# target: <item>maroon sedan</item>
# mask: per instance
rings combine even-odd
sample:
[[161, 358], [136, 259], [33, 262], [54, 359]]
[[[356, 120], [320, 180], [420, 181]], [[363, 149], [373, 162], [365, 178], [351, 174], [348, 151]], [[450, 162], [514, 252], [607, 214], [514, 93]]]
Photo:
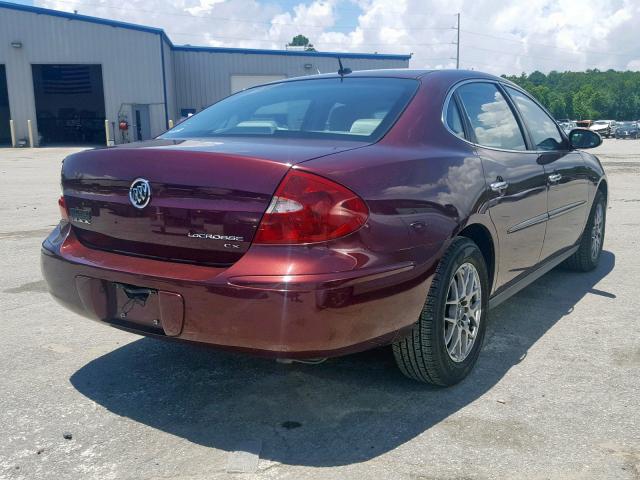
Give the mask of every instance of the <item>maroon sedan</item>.
[[489, 310], [561, 262], [578, 271], [595, 269], [602, 251], [608, 183], [597, 157], [581, 151], [601, 143], [598, 134], [578, 128], [566, 136], [549, 115], [529, 94], [506, 80], [477, 72], [392, 70], [300, 78], [252, 88], [222, 100], [152, 141], [77, 153], [65, 159], [62, 170], [61, 222], [42, 245], [42, 269], [51, 294], [69, 309], [93, 319], [140, 334], [184, 340], [289, 359], [321, 358], [391, 344], [401, 371], [413, 379], [449, 386], [464, 378], [478, 360]]

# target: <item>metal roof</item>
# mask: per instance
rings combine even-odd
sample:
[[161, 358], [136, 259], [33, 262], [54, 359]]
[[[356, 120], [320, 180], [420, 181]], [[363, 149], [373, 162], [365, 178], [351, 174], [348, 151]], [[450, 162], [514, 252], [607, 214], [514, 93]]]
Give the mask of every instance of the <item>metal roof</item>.
[[181, 45], [171, 47], [175, 50], [180, 51], [196, 51], [201, 52], [224, 53], [254, 54], [275, 55], [313, 57], [349, 58], [368, 59], [395, 60], [409, 60], [412, 55], [386, 54], [374, 54], [343, 52], [328, 52], [306, 51], [287, 50], [265, 49], [238, 48], [230, 47], [207, 47], [197, 46]]
[[97, 17], [26, 5], [0, 1], [0, 8], [4, 8], [22, 11], [42, 15], [47, 15], [56, 17], [133, 30], [160, 35], [167, 41], [173, 50], [182, 51], [247, 54], [294, 56], [313, 57], [321, 57], [393, 60], [409, 60], [412, 55], [354, 53], [348, 52], [319, 52], [284, 50], [241, 48], [196, 46], [184, 45], [174, 45], [163, 29]]

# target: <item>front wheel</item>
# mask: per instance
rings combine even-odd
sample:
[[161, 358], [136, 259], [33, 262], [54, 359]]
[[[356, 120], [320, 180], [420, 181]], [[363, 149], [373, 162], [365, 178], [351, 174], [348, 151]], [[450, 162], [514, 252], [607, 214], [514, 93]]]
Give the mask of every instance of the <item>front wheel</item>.
[[474, 242], [464, 237], [456, 237], [439, 263], [435, 273], [421, 314], [410, 335], [392, 345], [397, 364], [405, 376], [419, 381], [444, 386], [454, 385], [467, 376], [476, 362], [480, 351], [486, 327], [489, 290], [487, 268], [482, 254]]
[[565, 261], [565, 265], [572, 270], [587, 272], [596, 268], [599, 262], [604, 242], [606, 217], [606, 202], [603, 194], [599, 191], [597, 191], [591, 211], [577, 251]]

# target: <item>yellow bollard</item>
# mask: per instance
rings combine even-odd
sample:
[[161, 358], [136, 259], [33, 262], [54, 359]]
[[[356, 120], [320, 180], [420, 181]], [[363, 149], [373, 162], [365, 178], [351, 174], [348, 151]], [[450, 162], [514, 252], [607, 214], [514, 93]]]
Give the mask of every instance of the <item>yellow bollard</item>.
[[16, 148], [16, 141], [15, 124], [13, 119], [10, 119], [10, 127], [11, 141], [12, 147]]
[[29, 118], [29, 120], [27, 120], [28, 132], [29, 140], [29, 144], [31, 148], [34, 148], [33, 131], [32, 122]]
[[169, 129], [172, 129], [174, 127], [174, 123], [172, 119], [169, 119], [168, 121]]

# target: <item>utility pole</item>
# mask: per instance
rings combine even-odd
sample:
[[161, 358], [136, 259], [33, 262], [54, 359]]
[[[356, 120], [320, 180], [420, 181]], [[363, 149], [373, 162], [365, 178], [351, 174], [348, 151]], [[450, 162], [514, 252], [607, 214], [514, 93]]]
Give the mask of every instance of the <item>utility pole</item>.
[[456, 52], [456, 69], [460, 69], [460, 13], [457, 13], [457, 31]]

